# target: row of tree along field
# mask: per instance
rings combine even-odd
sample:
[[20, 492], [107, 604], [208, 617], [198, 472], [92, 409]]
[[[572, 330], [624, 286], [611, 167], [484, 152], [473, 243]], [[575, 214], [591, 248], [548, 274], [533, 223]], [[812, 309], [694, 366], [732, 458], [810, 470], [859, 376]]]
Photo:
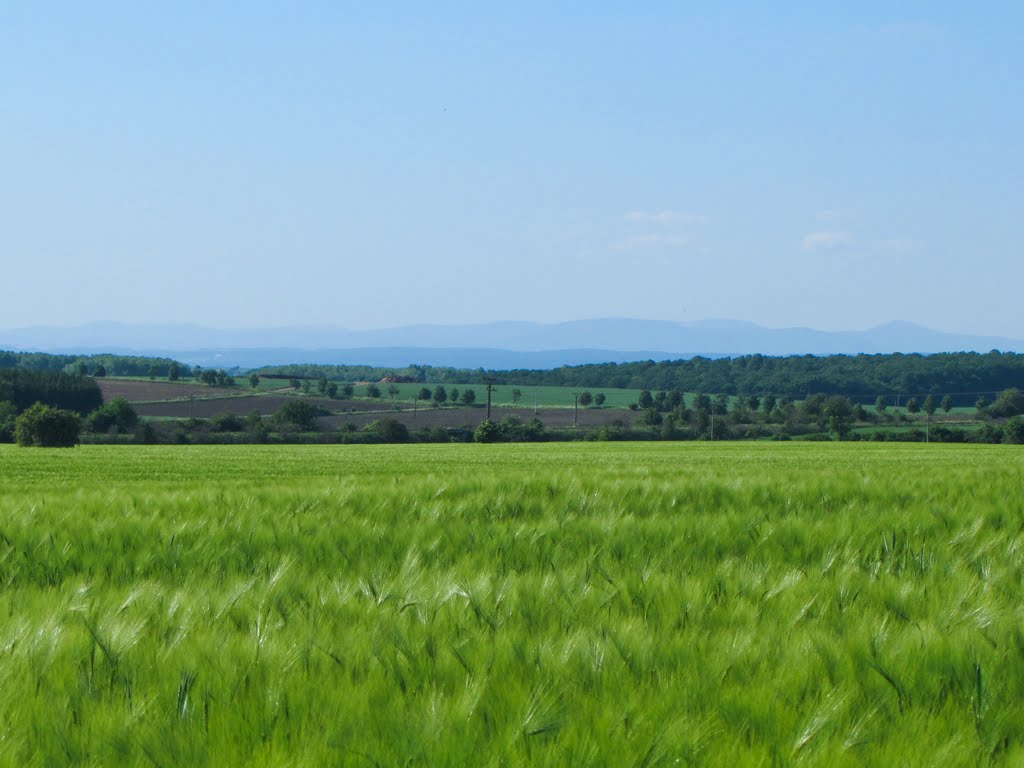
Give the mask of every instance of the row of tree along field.
[[991, 398], [1008, 387], [1024, 388], [1024, 355], [993, 351], [988, 353], [902, 354], [765, 357], [760, 355], [715, 359], [697, 357], [686, 360], [569, 366], [548, 370], [493, 371], [412, 365], [400, 369], [363, 366], [292, 365], [266, 367], [252, 372], [205, 370], [165, 358], [110, 355], [73, 356], [0, 351], [0, 367], [96, 376], [132, 376], [177, 380], [191, 377], [214, 385], [231, 385], [242, 373], [253, 373], [269, 385], [276, 380], [325, 380], [341, 385], [351, 382], [374, 382], [380, 384], [480, 385], [485, 376], [501, 387], [565, 387], [594, 390], [628, 389], [723, 393], [729, 395], [787, 396], [798, 400], [812, 393], [841, 394], [868, 406], [879, 396], [902, 398], [950, 395], [954, 407], [973, 406], [979, 394]]
[[552, 386], [595, 389], [676, 390], [695, 392], [788, 396], [797, 400], [811, 393], [840, 394], [869, 405], [880, 395], [902, 398], [951, 395], [955, 406], [972, 406], [980, 393], [990, 396], [1012, 387], [1024, 387], [1024, 354], [993, 352], [985, 353], [903, 354], [766, 357], [760, 355], [715, 359], [697, 357], [686, 360], [569, 366], [548, 370], [489, 371], [412, 365], [405, 368], [379, 368], [359, 366], [291, 365], [258, 369], [257, 374], [339, 381], [383, 381], [454, 384], [478, 383], [487, 375], [499, 386]]

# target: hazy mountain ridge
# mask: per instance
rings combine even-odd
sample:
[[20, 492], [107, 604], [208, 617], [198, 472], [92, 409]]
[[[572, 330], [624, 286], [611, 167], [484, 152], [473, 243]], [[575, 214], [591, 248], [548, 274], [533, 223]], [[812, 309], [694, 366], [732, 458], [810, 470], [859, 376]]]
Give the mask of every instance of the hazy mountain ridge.
[[603, 318], [550, 324], [514, 321], [467, 325], [419, 325], [367, 330], [353, 330], [320, 326], [238, 329], [214, 329], [195, 324], [178, 325], [95, 323], [73, 327], [39, 326], [0, 331], [0, 348], [61, 353], [109, 352], [171, 356], [191, 364], [250, 367], [294, 362], [364, 364], [398, 366], [413, 363], [493, 368], [544, 368], [586, 363], [687, 358], [699, 355], [712, 357], [760, 354], [771, 356], [876, 353], [926, 353], [1000, 350], [1024, 353], [1024, 341], [1018, 339], [939, 332], [906, 322], [893, 322], [867, 330], [830, 332], [804, 328], [772, 329], [741, 321], [709, 320], [686, 323], [630, 319]]

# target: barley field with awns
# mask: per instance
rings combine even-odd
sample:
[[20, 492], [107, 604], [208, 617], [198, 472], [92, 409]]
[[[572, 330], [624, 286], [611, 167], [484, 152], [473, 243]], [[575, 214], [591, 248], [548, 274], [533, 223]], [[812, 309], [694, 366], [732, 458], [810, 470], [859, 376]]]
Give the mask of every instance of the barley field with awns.
[[1024, 453], [1016, 446], [736, 443], [564, 444], [526, 445], [296, 446], [85, 446], [72, 450], [0, 448], [0, 765], [605, 765], [609, 766], [936, 765], [1019, 765], [1024, 756]]

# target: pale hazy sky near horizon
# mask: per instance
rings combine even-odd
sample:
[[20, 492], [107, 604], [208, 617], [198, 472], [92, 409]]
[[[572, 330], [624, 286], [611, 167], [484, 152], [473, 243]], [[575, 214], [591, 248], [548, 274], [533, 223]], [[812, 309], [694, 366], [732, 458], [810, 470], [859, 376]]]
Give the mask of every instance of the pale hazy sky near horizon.
[[769, 325], [858, 330], [898, 319], [956, 332], [1024, 337], [1022, 224], [1024, 220], [1024, 3], [983, 2], [464, 3], [0, 3], [0, 328], [94, 322], [193, 322], [220, 327], [328, 324], [356, 328], [432, 323], [631, 317], [684, 321], [729, 317]]

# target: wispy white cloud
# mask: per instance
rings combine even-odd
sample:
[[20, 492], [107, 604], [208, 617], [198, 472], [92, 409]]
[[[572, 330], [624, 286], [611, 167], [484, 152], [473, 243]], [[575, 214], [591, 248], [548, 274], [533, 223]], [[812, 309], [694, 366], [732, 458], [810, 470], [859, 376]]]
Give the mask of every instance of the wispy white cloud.
[[835, 250], [844, 247], [850, 243], [850, 238], [848, 234], [844, 232], [834, 231], [820, 231], [806, 234], [802, 239], [803, 248], [808, 251]]
[[707, 215], [669, 210], [665, 210], [654, 212], [636, 210], [625, 214], [625, 220], [635, 223], [657, 223], [661, 224], [676, 223], [703, 223], [707, 221]]
[[670, 235], [654, 233], [646, 233], [627, 237], [612, 244], [611, 249], [621, 251], [628, 251], [662, 249], [678, 249], [688, 246], [691, 240], [687, 237], [680, 235]]

